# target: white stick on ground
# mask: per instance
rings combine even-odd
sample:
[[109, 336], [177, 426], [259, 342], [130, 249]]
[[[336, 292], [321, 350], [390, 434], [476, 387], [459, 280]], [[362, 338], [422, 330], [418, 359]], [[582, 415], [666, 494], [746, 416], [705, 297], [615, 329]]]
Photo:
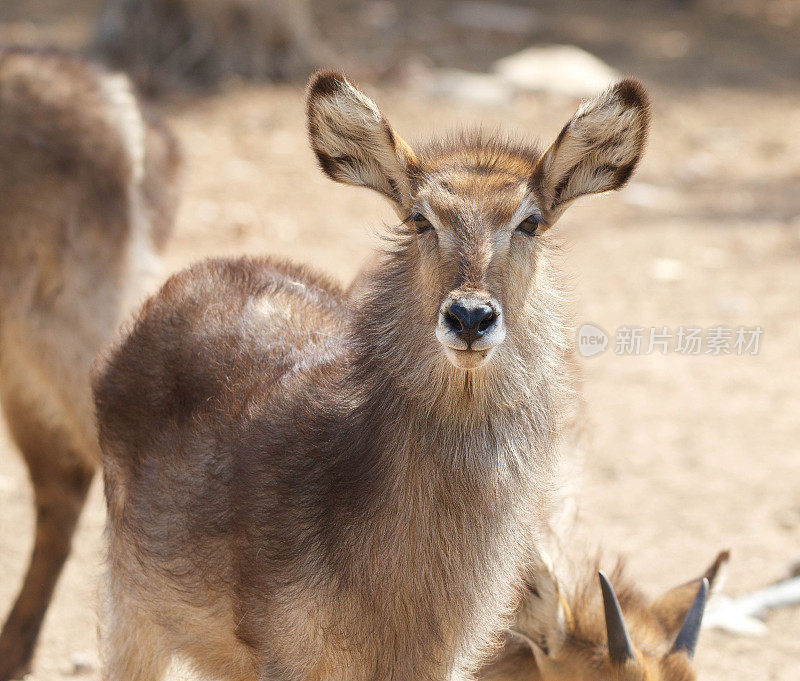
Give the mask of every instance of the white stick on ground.
[[769, 612], [775, 609], [800, 604], [800, 576], [776, 583], [755, 592], [739, 598], [733, 598], [718, 596], [710, 603], [703, 619], [703, 627], [709, 629], [719, 629], [735, 634], [753, 636], [764, 636], [769, 629], [762, 620]]

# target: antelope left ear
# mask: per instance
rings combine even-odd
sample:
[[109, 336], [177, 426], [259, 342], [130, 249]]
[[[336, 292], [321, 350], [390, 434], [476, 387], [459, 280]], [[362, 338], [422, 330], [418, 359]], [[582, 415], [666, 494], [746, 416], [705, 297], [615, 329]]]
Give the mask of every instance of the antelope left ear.
[[703, 578], [708, 580], [711, 595], [720, 589], [724, 580], [726, 567], [730, 557], [730, 552], [726, 550], [721, 552], [707, 569], [704, 574], [697, 578], [668, 591], [654, 602], [651, 609], [653, 613], [661, 623], [669, 638], [677, 635], [695, 598]]
[[565, 643], [571, 617], [568, 607], [561, 594], [558, 582], [554, 573], [549, 557], [544, 554], [537, 554], [531, 563], [526, 580], [524, 592], [513, 622], [510, 628], [512, 634], [527, 641], [537, 656], [541, 654], [551, 658], [557, 657]]
[[595, 98], [584, 103], [562, 130], [555, 142], [550, 146], [537, 163], [530, 181], [532, 191], [537, 197], [544, 220], [550, 225], [554, 223], [572, 201], [582, 196], [621, 188], [631, 177], [643, 153], [649, 125], [649, 104], [645, 89], [637, 80], [627, 79], [616, 84]]
[[310, 80], [307, 92], [307, 122], [310, 141], [323, 172], [336, 182], [370, 188], [386, 196], [398, 207], [407, 209], [410, 204], [410, 190], [409, 172], [415, 158], [413, 151], [397, 134], [372, 100], [357, 89], [341, 74], [329, 71], [323, 71], [315, 74]]

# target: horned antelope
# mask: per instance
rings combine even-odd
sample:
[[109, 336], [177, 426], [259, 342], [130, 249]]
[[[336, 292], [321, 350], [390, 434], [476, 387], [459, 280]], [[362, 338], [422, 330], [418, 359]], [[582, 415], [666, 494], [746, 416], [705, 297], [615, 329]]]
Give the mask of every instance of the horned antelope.
[[413, 150], [391, 127], [374, 103], [339, 74], [322, 71], [311, 80], [306, 101], [310, 142], [324, 172], [337, 182], [370, 188], [389, 198], [401, 221], [352, 296], [307, 268], [262, 258], [204, 261], [172, 277], [143, 308], [128, 335], [112, 348], [94, 383], [109, 514], [107, 598], [102, 634], [105, 679], [158, 680], [173, 654], [188, 658], [203, 675], [233, 679], [464, 680], [493, 645], [516, 600], [529, 547], [547, 514], [567, 342], [548, 231], [570, 202], [583, 195], [619, 188], [629, 179], [642, 153], [648, 124], [647, 98], [640, 84], [626, 79], [580, 107], [548, 149], [468, 133]]
[[20, 677], [28, 669], [35, 641], [58, 577], [70, 550], [71, 537], [100, 457], [90, 385], [90, 367], [97, 352], [107, 342], [124, 314], [137, 299], [171, 227], [176, 200], [174, 177], [177, 169], [177, 149], [169, 132], [154, 121], [145, 121], [127, 79], [107, 73], [90, 64], [63, 55], [15, 49], [0, 50], [0, 398], [12, 438], [24, 457], [33, 487], [36, 509], [36, 536], [31, 560], [21, 589], [0, 636], [0, 681]]
[[668, 591], [651, 602], [626, 577], [621, 563], [610, 576], [596, 570], [582, 576], [572, 588], [566, 590], [556, 577], [551, 566], [540, 560], [527, 583], [515, 618], [499, 652], [478, 674], [479, 681], [555, 681], [578, 679], [586, 681], [693, 681], [696, 677], [692, 664], [708, 593], [719, 584], [730, 553], [726, 551], [720, 553], [702, 576]]

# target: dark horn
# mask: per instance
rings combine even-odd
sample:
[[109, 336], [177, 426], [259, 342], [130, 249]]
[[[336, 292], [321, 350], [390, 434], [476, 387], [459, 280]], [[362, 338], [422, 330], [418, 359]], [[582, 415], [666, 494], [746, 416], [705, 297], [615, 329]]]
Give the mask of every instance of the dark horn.
[[691, 660], [693, 658], [699, 635], [703, 616], [709, 590], [709, 582], [707, 578], [703, 578], [701, 584], [679, 632], [672, 648], [672, 652], [684, 651]]
[[634, 658], [633, 646], [626, 627], [618, 600], [612, 587], [606, 575], [602, 570], [598, 572], [603, 598], [610, 660], [614, 664], [619, 665], [630, 659]]

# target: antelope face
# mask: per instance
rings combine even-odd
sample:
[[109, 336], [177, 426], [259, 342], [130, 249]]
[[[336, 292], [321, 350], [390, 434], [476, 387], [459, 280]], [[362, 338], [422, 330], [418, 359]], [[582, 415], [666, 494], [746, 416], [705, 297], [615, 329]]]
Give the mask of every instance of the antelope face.
[[[723, 551], [701, 577], [673, 589], [651, 603], [617, 572], [610, 578], [600, 571], [598, 583], [593, 580], [579, 587], [570, 599], [564, 598], [550, 569], [536, 571], [535, 585], [525, 594], [512, 629], [514, 636], [529, 643], [533, 658], [528, 658], [529, 667], [535, 666], [540, 681], [564, 681], [578, 679], [585, 681], [695, 681], [696, 673], [692, 663], [709, 589], [721, 581], [722, 568], [728, 560], [728, 553]], [[518, 677], [507, 675], [491, 677], [491, 681], [514, 681]], [[516, 669], [522, 671], [521, 656], [517, 651]], [[611, 581], [617, 584], [616, 592]]]
[[558, 219], [568, 205], [580, 196], [619, 188], [629, 179], [643, 151], [649, 117], [646, 96], [640, 84], [626, 79], [579, 108], [550, 147], [543, 153], [533, 146], [492, 136], [462, 135], [413, 150], [396, 133], [374, 103], [338, 74], [324, 71], [312, 78], [306, 103], [311, 144], [326, 175], [339, 182], [374, 189], [390, 200], [401, 221], [394, 243], [402, 265], [403, 301], [393, 300], [386, 306], [391, 315], [387, 324], [413, 325], [417, 334], [436, 346], [438, 357], [463, 370], [483, 367], [503, 344], [513, 344], [531, 322], [531, 304], [544, 284], [536, 276], [546, 250], [541, 244], [543, 234]]
[[497, 143], [478, 139], [452, 140], [450, 147], [439, 146], [430, 150], [423, 149], [417, 156], [411, 186], [411, 205], [408, 223], [414, 228], [420, 287], [429, 293], [431, 322], [435, 323], [435, 336], [448, 360], [457, 368], [471, 369], [485, 364], [522, 318], [524, 305], [533, 287], [537, 254], [537, 232], [543, 224], [541, 212], [530, 188], [530, 178], [540, 155], [533, 149], [513, 150]]

